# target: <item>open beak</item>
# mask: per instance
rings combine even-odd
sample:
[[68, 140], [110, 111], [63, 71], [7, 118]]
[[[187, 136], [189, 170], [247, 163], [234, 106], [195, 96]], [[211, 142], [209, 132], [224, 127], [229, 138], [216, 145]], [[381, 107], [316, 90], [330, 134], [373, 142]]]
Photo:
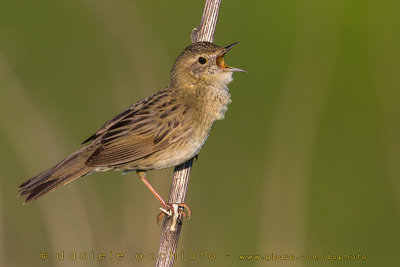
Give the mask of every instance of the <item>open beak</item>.
[[224, 48], [222, 52], [217, 56], [216, 60], [216, 64], [222, 69], [226, 71], [237, 72], [243, 72], [247, 73], [247, 71], [241, 69], [228, 66], [225, 62], [224, 59], [225, 54], [234, 46], [238, 44], [238, 42], [234, 43], [225, 47]]

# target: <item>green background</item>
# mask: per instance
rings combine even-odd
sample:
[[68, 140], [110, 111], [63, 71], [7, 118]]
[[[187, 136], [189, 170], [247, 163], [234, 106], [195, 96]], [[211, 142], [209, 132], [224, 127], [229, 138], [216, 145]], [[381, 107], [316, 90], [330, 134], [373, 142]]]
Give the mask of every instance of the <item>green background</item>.
[[[184, 252], [185, 259], [176, 260], [176, 266], [321, 266], [325, 265], [398, 266], [400, 246], [400, 28], [400, 1], [346, 0], [309, 0], [295, 1], [270, 0], [266, 1], [223, 1], [214, 43], [223, 45], [240, 42], [226, 57], [227, 64], [247, 70], [248, 74], [236, 73], [230, 87], [233, 101], [224, 120], [216, 123], [194, 166], [190, 180], [187, 202], [193, 211], [192, 219], [183, 225], [178, 253]], [[199, 24], [204, 1], [64, 0], [12, 1], [2, 0], [0, 7], [0, 266], [153, 266], [154, 260], [146, 259], [148, 253], [157, 253], [160, 229], [155, 220], [159, 205], [135, 174], [123, 175], [116, 172], [100, 173], [82, 178], [31, 204], [23, 206], [16, 196], [16, 187], [24, 180], [55, 164], [73, 151], [104, 122], [133, 103], [168, 85], [170, 68], [180, 51], [190, 43], [191, 29]], [[239, 255], [358, 255], [366, 255], [366, 260], [240, 260]], [[125, 260], [55, 260], [58, 252], [111, 253], [124, 252]], [[167, 199], [173, 169], [149, 172], [149, 180]], [[42, 250], [48, 253], [48, 260], [38, 258]], [[196, 253], [196, 260], [188, 260], [188, 253]], [[135, 260], [136, 253], [143, 253], [144, 259]], [[216, 260], [208, 260], [208, 253], [215, 254]]]

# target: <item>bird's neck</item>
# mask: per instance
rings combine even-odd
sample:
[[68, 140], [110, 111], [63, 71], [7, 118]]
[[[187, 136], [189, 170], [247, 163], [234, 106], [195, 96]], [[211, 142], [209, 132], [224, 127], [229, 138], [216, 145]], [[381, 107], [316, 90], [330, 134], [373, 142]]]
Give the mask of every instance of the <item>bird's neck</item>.
[[199, 119], [205, 123], [212, 123], [216, 120], [223, 119], [227, 106], [231, 101], [229, 90], [226, 83], [222, 82], [215, 82], [211, 83], [205, 82], [189, 83], [186, 81], [185, 83], [175, 84], [171, 84], [170, 86], [175, 89], [177, 94], [184, 98], [183, 102], [187, 103], [189, 105], [193, 108], [195, 114]]
[[226, 84], [219, 83], [221, 84], [215, 84], [211, 86], [207, 86], [200, 92], [207, 92], [199, 99], [203, 98], [204, 103], [206, 103], [207, 108], [206, 112], [210, 114], [213, 117], [214, 121], [217, 120], [223, 119], [228, 106], [231, 102], [231, 96], [229, 92], [229, 89]]

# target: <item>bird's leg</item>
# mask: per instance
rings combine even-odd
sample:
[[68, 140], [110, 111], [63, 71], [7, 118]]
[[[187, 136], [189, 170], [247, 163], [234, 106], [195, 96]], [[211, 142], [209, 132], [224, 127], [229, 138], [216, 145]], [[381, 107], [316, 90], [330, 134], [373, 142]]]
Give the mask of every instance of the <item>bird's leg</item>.
[[137, 173], [139, 177], [142, 181], [148, 188], [152, 193], [158, 200], [164, 209], [169, 210], [167, 209], [171, 209], [170, 208], [166, 202], [163, 199], [150, 184], [147, 180], [146, 177], [146, 172], [144, 171], [137, 171]]
[[[161, 204], [162, 208], [159, 208], [163, 211], [157, 216], [157, 221], [160, 222], [166, 213], [169, 217], [174, 215], [174, 211], [173, 207], [169, 204], [166, 203], [163, 199], [150, 184], [147, 180], [146, 177], [146, 172], [144, 171], [137, 171], [137, 173], [139, 177]], [[184, 218], [188, 218], [189, 219], [191, 215], [191, 211], [188, 206], [184, 203], [179, 203], [181, 204], [177, 204], [179, 208], [185, 209], [187, 210], [187, 214], [183, 211], [181, 209], [178, 209], [180, 214], [182, 214]]]

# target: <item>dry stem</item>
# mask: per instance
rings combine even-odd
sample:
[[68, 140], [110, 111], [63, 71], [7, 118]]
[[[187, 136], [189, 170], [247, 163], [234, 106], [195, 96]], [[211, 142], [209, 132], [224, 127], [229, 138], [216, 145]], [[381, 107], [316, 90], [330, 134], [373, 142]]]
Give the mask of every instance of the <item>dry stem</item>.
[[[183, 221], [182, 216], [175, 217], [169, 217], [165, 216], [162, 227], [160, 242], [156, 266], [173, 266], [176, 255], [176, 251]], [[220, 4], [222, 0], [206, 0], [204, 9], [200, 25], [198, 28], [193, 29], [191, 36], [192, 43], [202, 41], [213, 42]], [[174, 168], [174, 175], [171, 187], [169, 199], [168, 203], [173, 204], [185, 203], [187, 190], [191, 168], [192, 167], [193, 159], [192, 159]]]

